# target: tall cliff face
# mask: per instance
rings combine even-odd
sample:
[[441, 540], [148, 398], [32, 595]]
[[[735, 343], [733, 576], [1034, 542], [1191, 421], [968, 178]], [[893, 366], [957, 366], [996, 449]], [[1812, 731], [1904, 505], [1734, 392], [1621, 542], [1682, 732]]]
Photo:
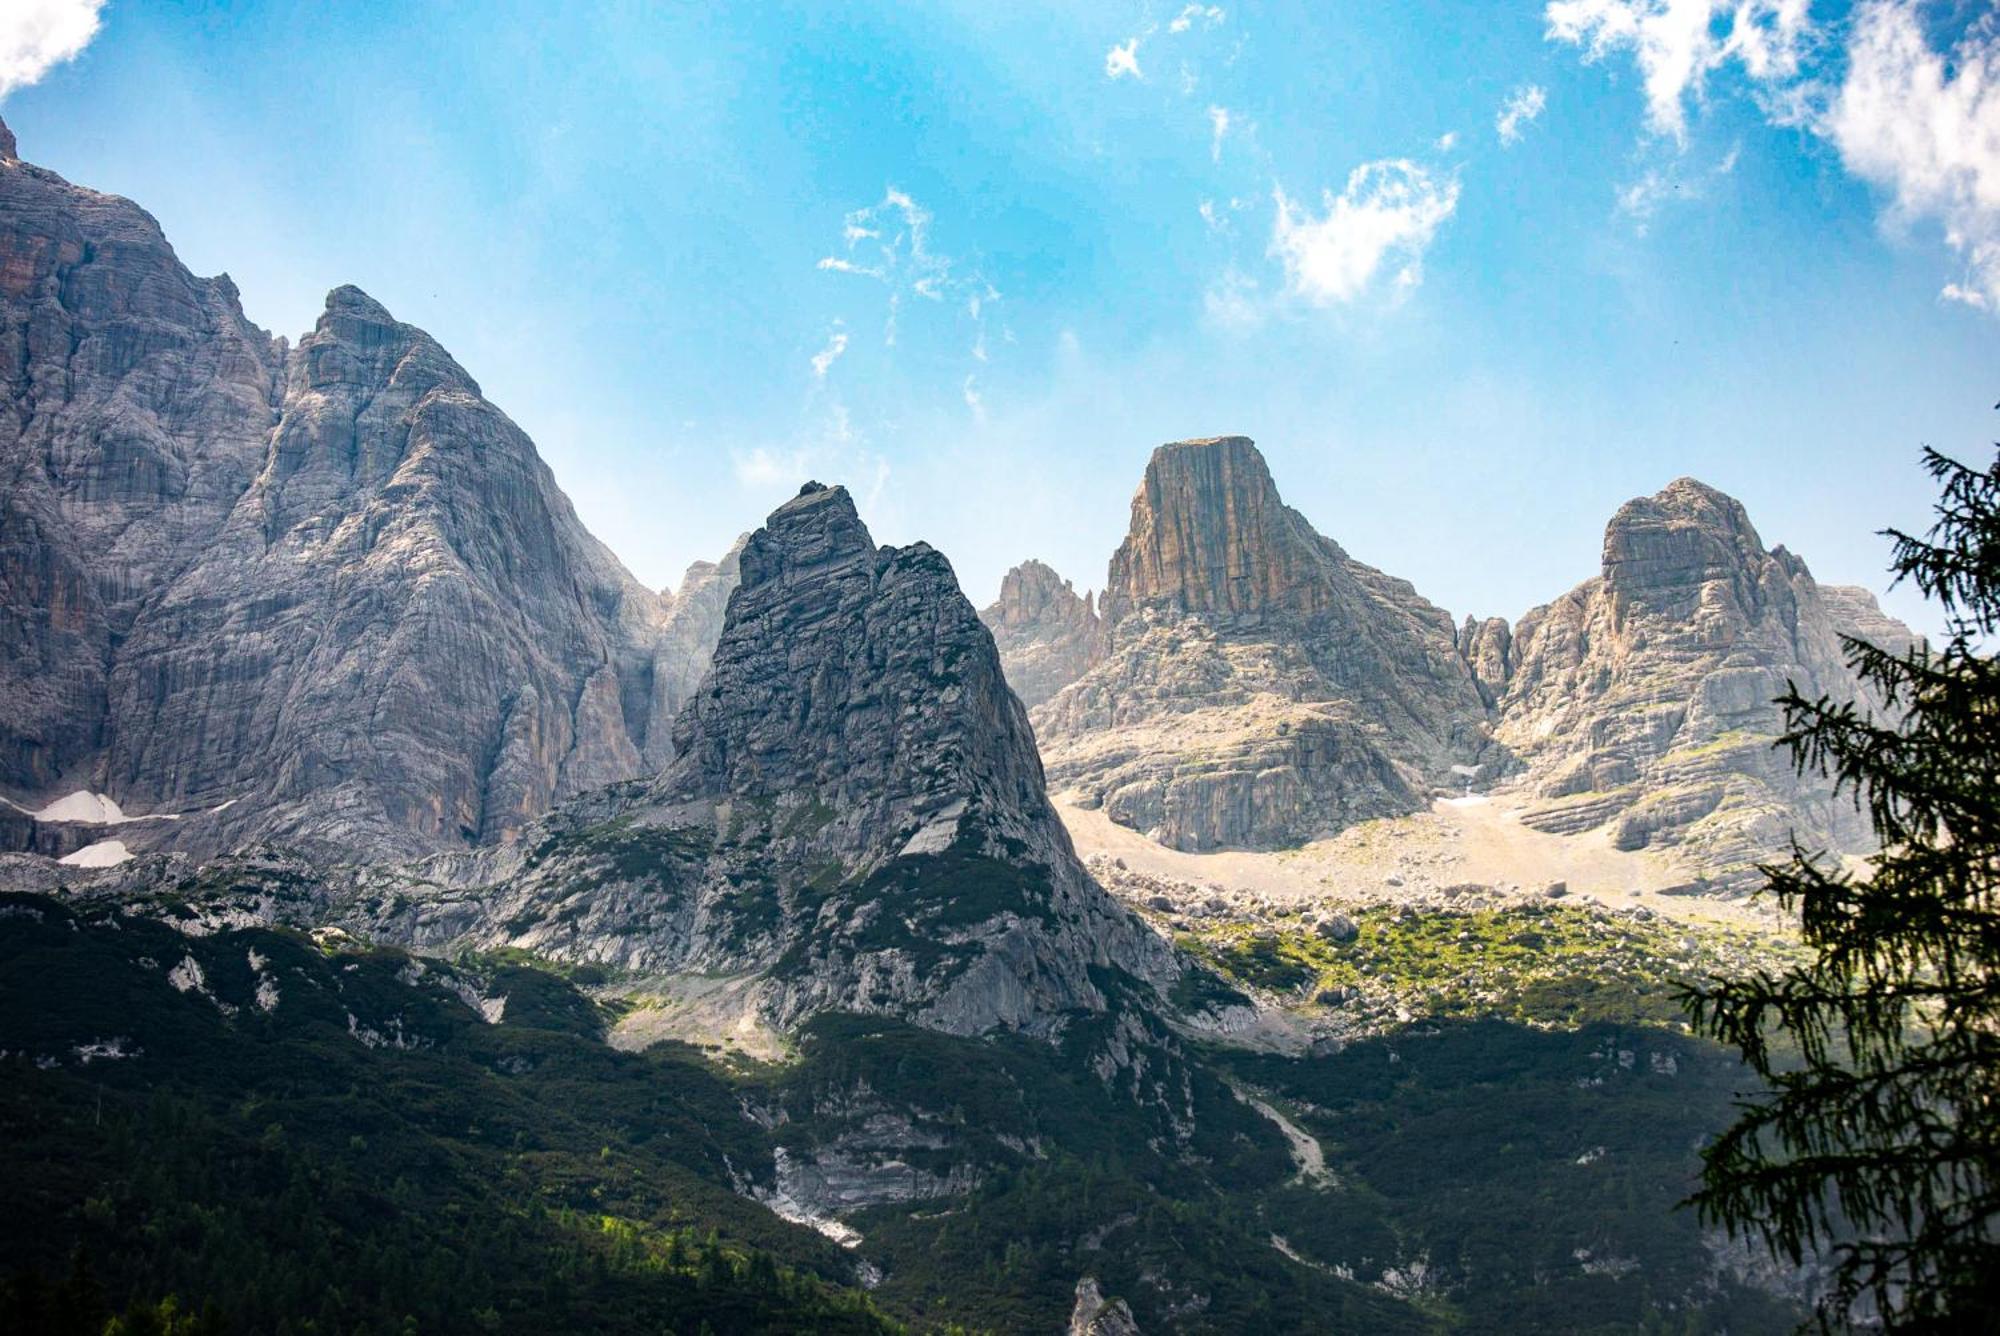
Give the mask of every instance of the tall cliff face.
[[1078, 596], [1070, 582], [1041, 561], [1029, 560], [1006, 573], [997, 601], [980, 613], [998, 648], [1009, 685], [1029, 709], [1039, 705], [1085, 673], [1102, 651], [1100, 624], [1091, 595]]
[[1283, 503], [1260, 454], [1247, 438], [1229, 437], [1165, 445], [1155, 452], [1133, 504], [1130, 533], [1111, 561], [1103, 607], [1104, 658], [1034, 714], [1053, 782], [1119, 821], [1182, 849], [1298, 844], [1367, 818], [1417, 810], [1455, 764], [1476, 763], [1489, 752], [1487, 706], [1449, 618], [1404, 582], [1358, 563]]
[[700, 671], [683, 662], [719, 621], [696, 605], [674, 636], [666, 603], [633, 579], [583, 528], [530, 443], [437, 343], [351, 287], [334, 290], [315, 329], [290, 350], [247, 323], [228, 280], [192, 277], [142, 210], [18, 161], [0, 162], [0, 461], [8, 482], [0, 511], [0, 791], [27, 803], [83, 788], [106, 792], [129, 812], [182, 815], [120, 829], [128, 841], [209, 853], [257, 838], [336, 841], [351, 855], [388, 857], [507, 837], [559, 799], [666, 759], [670, 716]]
[[1051, 1031], [1067, 1013], [1105, 1011], [1119, 986], [1147, 994], [1171, 982], [1180, 968], [1168, 947], [1088, 879], [1048, 798], [1026, 713], [1004, 682], [996, 648], [941, 555], [926, 545], [876, 548], [843, 489], [810, 485], [748, 540], [710, 672], [675, 724], [675, 762], [654, 780], [593, 795], [551, 816], [466, 890], [404, 902], [368, 928], [420, 944], [506, 944], [658, 974], [698, 974], [720, 980], [708, 1003], [735, 1007], [746, 1023], [787, 1027], [823, 1010], [887, 1013], [950, 1032]]
[[15, 157], [9, 134], [0, 161], [0, 703], [0, 786], [22, 795], [66, 785], [88, 787], [111, 727], [106, 689], [114, 653], [158, 594], [190, 565], [259, 471], [283, 382], [284, 348], [245, 319], [228, 278], [198, 279], [181, 266], [154, 220], [131, 202], [78, 187]]
[[1780, 853], [1794, 829], [1808, 845], [1865, 849], [1868, 825], [1847, 800], [1833, 800], [1825, 782], [1796, 776], [1787, 753], [1772, 746], [1782, 730], [1782, 713], [1771, 703], [1794, 681], [1805, 694], [1871, 701], [1846, 666], [1841, 634], [1859, 634], [1891, 649], [1906, 649], [1915, 638], [1860, 589], [1818, 586], [1801, 560], [1781, 547], [1766, 551], [1741, 504], [1693, 479], [1680, 479], [1655, 496], [1628, 502], [1606, 527], [1601, 575], [1520, 620], [1506, 649], [1499, 735], [1530, 767], [1522, 783], [1543, 801], [1525, 819], [1545, 829], [1569, 832], [1608, 826], [1620, 848], [1672, 847], [1722, 881], [1747, 878], [1752, 861]]

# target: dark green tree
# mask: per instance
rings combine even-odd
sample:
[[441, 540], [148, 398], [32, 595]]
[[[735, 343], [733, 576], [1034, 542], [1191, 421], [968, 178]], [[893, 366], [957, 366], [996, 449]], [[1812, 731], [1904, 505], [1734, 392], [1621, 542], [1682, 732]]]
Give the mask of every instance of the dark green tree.
[[2000, 667], [1990, 649], [2000, 622], [2000, 457], [1983, 473], [1926, 449], [1924, 462], [1941, 487], [1936, 524], [1921, 538], [1894, 530], [1894, 571], [1943, 608], [1947, 639], [1900, 654], [1850, 638], [1848, 657], [1876, 704], [1804, 698], [1794, 685], [1782, 700], [1795, 764], [1827, 776], [1869, 814], [1883, 850], [1858, 875], [1796, 844], [1789, 864], [1764, 868], [1768, 891], [1798, 913], [1810, 963], [1694, 991], [1684, 1001], [1697, 1028], [1739, 1049], [1767, 1090], [1741, 1105], [1741, 1118], [1705, 1150], [1702, 1187], [1692, 1200], [1703, 1216], [1795, 1263], [1822, 1256], [1836, 1267], [1818, 1316], [1825, 1327], [1872, 1314], [1892, 1330], [1972, 1329], [2000, 1314], [2000, 766]]

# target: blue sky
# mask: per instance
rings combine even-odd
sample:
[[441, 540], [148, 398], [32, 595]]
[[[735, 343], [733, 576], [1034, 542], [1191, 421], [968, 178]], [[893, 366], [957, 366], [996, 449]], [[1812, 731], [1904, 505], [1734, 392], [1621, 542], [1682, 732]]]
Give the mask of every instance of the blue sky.
[[2000, 28], [1985, 7], [1895, 0], [1568, 0], [1499, 4], [732, 6], [462, 4], [231, 5], [19, 0], [49, 24], [0, 38], [0, 91], [24, 156], [151, 209], [191, 268], [233, 275], [253, 319], [292, 338], [310, 327], [329, 287], [352, 281], [436, 336], [535, 439], [589, 526], [649, 583], [671, 584], [811, 477], [849, 484], [880, 541], [931, 540], [982, 604], [1014, 561], [1040, 555], [1083, 587], [1099, 585], [1148, 453], [1163, 440], [1233, 431], [1258, 439], [1288, 500], [1356, 556], [1404, 577], [1453, 613], [1517, 615], [1596, 571], [1603, 523], [1621, 501], [1691, 473], [1742, 498], [1767, 542], [1788, 544], [1825, 580], [1883, 586], [1883, 524], [1923, 524], [1931, 492], [1915, 461], [1922, 442], [1980, 460], [2000, 421]]

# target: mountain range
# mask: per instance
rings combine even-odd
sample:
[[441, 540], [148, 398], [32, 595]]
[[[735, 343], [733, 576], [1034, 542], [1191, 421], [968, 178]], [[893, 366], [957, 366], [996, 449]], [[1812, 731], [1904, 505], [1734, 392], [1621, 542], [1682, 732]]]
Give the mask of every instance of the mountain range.
[[[250, 324], [229, 279], [192, 276], [143, 210], [21, 160], [0, 126], [0, 1094], [9, 1181], [28, 1185], [1, 1305], [85, 1305], [73, 1258], [95, 1256], [115, 1304], [206, 1294], [256, 1329], [296, 1316], [369, 1331], [418, 1312], [437, 1329], [642, 1330], [728, 1312], [737, 1329], [1279, 1330], [1787, 1329], [1812, 1277], [1755, 1266], [1673, 1206], [1740, 1073], [1676, 1028], [1669, 988], [1698, 968], [1751, 968], [1787, 945], [1731, 899], [1788, 839], [1863, 856], [1866, 824], [1774, 750], [1783, 687], [1861, 698], [1841, 637], [1914, 645], [1863, 590], [1821, 586], [1726, 496], [1686, 478], [1611, 519], [1600, 574], [1518, 620], [1455, 618], [1312, 529], [1244, 436], [1175, 442], [1154, 451], [1099, 593], [1027, 561], [981, 614], [931, 545], [877, 546], [844, 488], [812, 482], [672, 592], [646, 588], [585, 530], [531, 443], [437, 342], [347, 286], [295, 346]], [[1677, 917], [1555, 884], [1449, 886], [1450, 904], [1407, 896], [1399, 875], [1352, 902], [1284, 883], [1273, 867], [1358, 837], [1415, 851], [1439, 812], [1477, 802], [1535, 849], [1670, 860]], [[228, 1173], [182, 1161], [187, 1126], [237, 1150]], [[263, 1235], [304, 1279], [281, 1286], [239, 1259]], [[1082, 858], [1084, 835], [1127, 852]]]

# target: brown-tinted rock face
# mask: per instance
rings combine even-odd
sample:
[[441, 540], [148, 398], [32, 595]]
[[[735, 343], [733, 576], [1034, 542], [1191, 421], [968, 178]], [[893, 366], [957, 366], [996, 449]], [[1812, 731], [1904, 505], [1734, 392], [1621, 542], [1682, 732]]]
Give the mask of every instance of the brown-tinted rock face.
[[316, 328], [292, 350], [247, 324], [228, 280], [192, 277], [142, 210], [20, 162], [0, 162], [0, 571], [0, 791], [28, 799], [98, 789], [133, 813], [187, 813], [183, 820], [120, 828], [133, 840], [209, 852], [255, 838], [339, 841], [351, 855], [384, 856], [505, 837], [567, 794], [640, 772], [643, 756], [664, 757], [669, 710], [692, 674], [661, 637], [667, 609], [585, 532], [530, 443], [437, 343], [351, 287], [334, 290]]
[[1126, 824], [1182, 849], [1296, 844], [1368, 818], [1418, 810], [1455, 765], [1478, 763], [1488, 752], [1487, 707], [1449, 617], [1400, 581], [1355, 561], [1281, 501], [1260, 453], [1243, 437], [1173, 443], [1156, 450], [1133, 504], [1129, 535], [1111, 562], [1103, 601], [1103, 661], [1036, 711], [1035, 722], [1053, 782]]
[[1095, 660], [1101, 648], [1100, 626], [1091, 595], [1078, 596], [1070, 583], [1041, 561], [1029, 560], [1006, 573], [998, 599], [980, 614], [998, 647], [1009, 684], [1025, 705], [1032, 709], [1081, 676]]
[[1750, 863], [1781, 853], [1794, 829], [1809, 846], [1865, 849], [1868, 826], [1847, 800], [1833, 800], [1825, 782], [1795, 776], [1788, 752], [1773, 747], [1783, 721], [1773, 702], [1792, 681], [1806, 694], [1866, 700], [1846, 664], [1840, 635], [1856, 633], [1898, 649], [1913, 642], [1909, 629], [1883, 615], [1865, 590], [1818, 587], [1802, 561], [1781, 547], [1766, 551], [1740, 503], [1692, 479], [1622, 507], [1606, 530], [1602, 575], [1523, 617], [1513, 630], [1510, 677], [1501, 705], [1500, 737], [1530, 766], [1523, 783], [1546, 801], [1526, 818], [1546, 830], [1579, 831], [1609, 824], [1621, 848], [1672, 847], [1721, 880], [1751, 878]]

